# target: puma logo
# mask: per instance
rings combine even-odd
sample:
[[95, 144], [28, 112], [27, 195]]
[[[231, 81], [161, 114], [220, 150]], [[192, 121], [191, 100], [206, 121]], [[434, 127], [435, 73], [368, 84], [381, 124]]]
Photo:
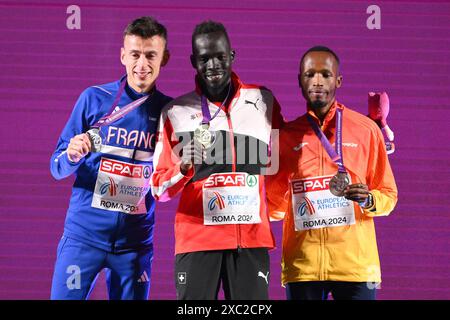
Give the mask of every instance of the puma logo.
[[257, 102], [248, 101], [250, 100], [245, 100], [245, 104], [252, 104], [259, 112], [259, 109], [256, 104], [258, 104], [256, 103], [260, 100], [259, 98], [255, 101]]
[[258, 273], [258, 277], [260, 277], [264, 278], [267, 284], [268, 284], [268, 276], [270, 271], [268, 271], [266, 275], [262, 272], [260, 270]]

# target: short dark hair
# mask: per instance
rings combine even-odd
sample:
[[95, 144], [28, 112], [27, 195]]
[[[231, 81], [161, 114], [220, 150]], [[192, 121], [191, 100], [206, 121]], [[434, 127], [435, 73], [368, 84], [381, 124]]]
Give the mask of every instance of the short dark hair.
[[157, 35], [161, 37], [165, 40], [167, 46], [167, 29], [155, 19], [149, 16], [145, 16], [138, 18], [131, 22], [125, 29], [123, 33], [124, 37], [128, 35], [135, 35], [146, 39]]
[[318, 45], [313, 47], [312, 47], [305, 52], [302, 57], [300, 61], [300, 66], [301, 68], [304, 59], [307, 54], [311, 52], [327, 52], [333, 55], [337, 62], [339, 69], [340, 64], [340, 60], [338, 56], [334, 51], [329, 48], [325, 46]]
[[194, 42], [196, 37], [201, 34], [206, 34], [218, 32], [223, 33], [226, 38], [229, 44], [230, 42], [226, 29], [222, 23], [213, 21], [211, 20], [207, 20], [195, 26], [192, 36], [192, 47], [194, 47]]

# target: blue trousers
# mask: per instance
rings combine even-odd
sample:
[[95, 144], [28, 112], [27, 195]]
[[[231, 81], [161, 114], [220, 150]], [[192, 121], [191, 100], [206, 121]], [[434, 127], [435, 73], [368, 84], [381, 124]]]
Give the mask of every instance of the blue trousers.
[[306, 281], [302, 282], [294, 282], [286, 284], [286, 292], [288, 300], [327, 300], [330, 291], [334, 300], [376, 300], [376, 287], [374, 283], [358, 282], [328, 281]]
[[63, 236], [60, 241], [57, 250], [57, 255], [52, 282], [51, 295], [51, 300], [82, 300], [87, 299], [94, 286], [99, 273], [102, 269], [106, 268], [106, 277], [109, 296], [110, 300], [144, 300], [148, 299], [150, 284], [151, 265], [153, 256], [153, 248], [148, 248], [136, 251], [121, 253], [110, 253], [100, 249], [93, 247], [74, 239]]

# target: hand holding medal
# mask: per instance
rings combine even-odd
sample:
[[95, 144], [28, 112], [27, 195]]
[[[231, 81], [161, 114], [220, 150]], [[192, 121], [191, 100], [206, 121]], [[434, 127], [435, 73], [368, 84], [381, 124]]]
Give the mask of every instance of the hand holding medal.
[[352, 184], [347, 186], [344, 191], [344, 197], [349, 200], [357, 202], [364, 208], [368, 208], [372, 206], [373, 204], [373, 200], [370, 193], [369, 189], [367, 185], [362, 183], [355, 183], [357, 184]]
[[206, 158], [206, 151], [193, 139], [182, 148], [181, 162], [180, 167], [180, 172], [184, 175], [186, 175], [188, 171], [192, 168], [194, 164], [201, 164]]
[[86, 134], [80, 134], [75, 136], [71, 139], [66, 151], [69, 161], [74, 162], [72, 163], [77, 163], [90, 152], [91, 148], [91, 142], [89, 138]]

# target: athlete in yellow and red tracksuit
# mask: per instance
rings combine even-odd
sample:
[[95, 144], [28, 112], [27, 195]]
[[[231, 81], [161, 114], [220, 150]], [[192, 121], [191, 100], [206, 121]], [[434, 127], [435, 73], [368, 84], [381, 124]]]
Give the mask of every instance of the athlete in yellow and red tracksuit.
[[[373, 217], [389, 215], [397, 202], [397, 188], [385, 149], [384, 141], [381, 131], [371, 119], [346, 107], [335, 100], [334, 92], [340, 85], [342, 80], [339, 76], [337, 55], [326, 47], [314, 47], [303, 56], [299, 81], [308, 105], [307, 113], [284, 126], [280, 134], [280, 170], [276, 176], [269, 177], [267, 190], [269, 209], [273, 218], [284, 219], [282, 253], [282, 284], [287, 286], [287, 294], [289, 299], [324, 299], [331, 290], [334, 299], [375, 299], [375, 291], [370, 283], [381, 281], [380, 267]], [[317, 124], [334, 147], [336, 140], [336, 116], [339, 109], [342, 113], [342, 159], [351, 183], [344, 197], [334, 196], [329, 189], [329, 182], [338, 170], [337, 164], [332, 160], [313, 129], [311, 121]]]

